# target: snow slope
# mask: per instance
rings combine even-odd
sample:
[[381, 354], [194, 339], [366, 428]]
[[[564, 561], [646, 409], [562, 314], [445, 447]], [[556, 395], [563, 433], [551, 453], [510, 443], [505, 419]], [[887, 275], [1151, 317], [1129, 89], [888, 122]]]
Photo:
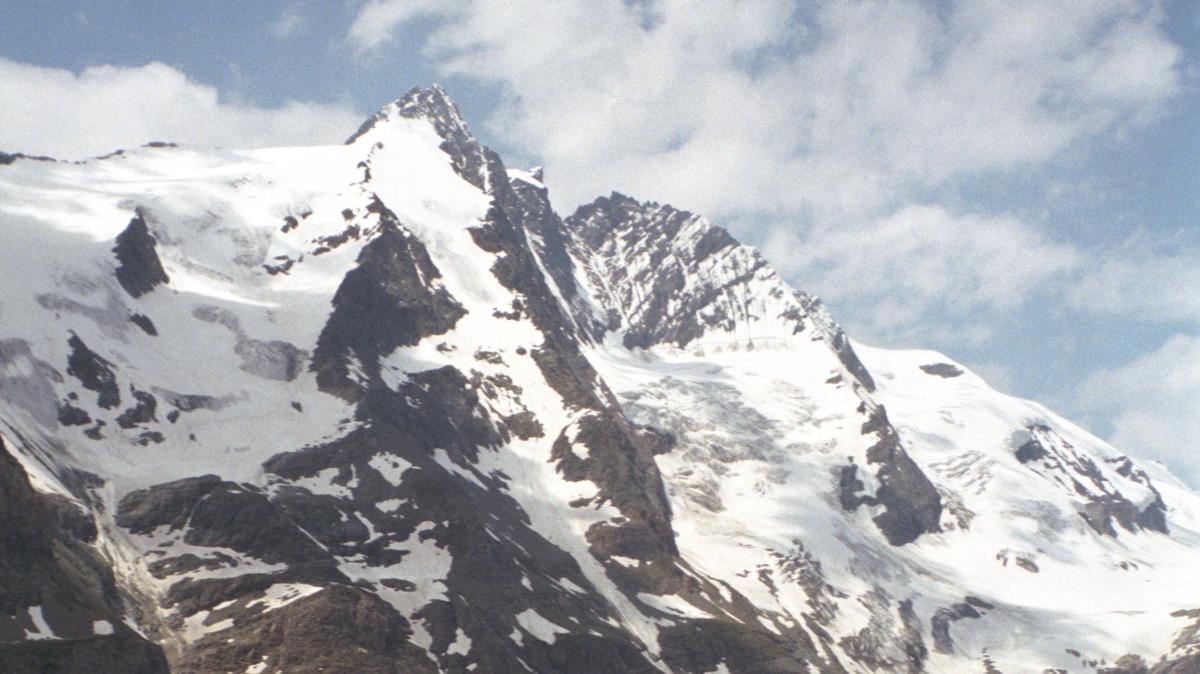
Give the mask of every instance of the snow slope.
[[[54, 639], [77, 654], [107, 639], [138, 639], [161, 647], [173, 671], [961, 672], [1101, 671], [1132, 654], [1163, 667], [1195, 657], [1193, 625], [1200, 600], [1200, 498], [1161, 467], [1129, 457], [1036, 403], [1005, 396], [941, 353], [876, 349], [852, 342], [817, 299], [791, 289], [762, 257], [698, 215], [613, 194], [562, 218], [552, 211], [540, 171], [511, 170], [474, 140], [444, 91], [415, 90], [382, 110], [343, 146], [222, 152], [157, 144], [75, 164], [0, 155], [0, 392], [0, 438], [19, 466], [0, 476], [25, 486], [10, 511], [55, 514], [52, 529], [84, 562], [61, 564], [68, 579], [114, 587], [81, 613], [39, 576], [0, 573], [0, 659], [23, 657], [26, 642]], [[165, 671], [151, 656], [128, 671]]]

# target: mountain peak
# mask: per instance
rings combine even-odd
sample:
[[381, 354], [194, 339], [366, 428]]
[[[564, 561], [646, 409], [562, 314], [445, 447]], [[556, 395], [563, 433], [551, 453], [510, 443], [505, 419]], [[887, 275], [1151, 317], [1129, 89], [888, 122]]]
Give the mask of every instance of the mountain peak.
[[379, 125], [394, 119], [424, 119], [432, 124], [439, 135], [446, 141], [458, 143], [474, 142], [474, 139], [456, 105], [444, 89], [438, 83], [427, 87], [414, 87], [399, 98], [383, 107], [364, 123], [345, 143], [352, 143]]
[[942, 354], [854, 345], [817, 299], [795, 289], [757, 252], [699, 214], [613, 192], [561, 219], [538, 172], [511, 169], [473, 138], [444, 89], [415, 88], [368, 120], [351, 145], [256, 152], [130, 152], [110, 162], [48, 163], [0, 170], [0, 303], [0, 540], [7, 541], [0, 572], [0, 671], [116, 671], [137, 673], [257, 671], [554, 672], [871, 672], [1043, 671], [1151, 671], [1142, 659], [1163, 656], [1152, 671], [1195, 671], [1199, 658], [1200, 498], [1160, 469], [1140, 464], [1038, 405], [1004, 396]]

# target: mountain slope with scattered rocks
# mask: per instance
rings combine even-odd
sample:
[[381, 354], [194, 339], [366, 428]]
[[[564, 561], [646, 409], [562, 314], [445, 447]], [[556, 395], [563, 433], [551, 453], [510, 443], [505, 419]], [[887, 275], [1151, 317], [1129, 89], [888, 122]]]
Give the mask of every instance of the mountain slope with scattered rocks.
[[967, 368], [936, 352], [875, 349], [852, 341], [817, 298], [792, 289], [760, 254], [697, 214], [613, 193], [563, 216], [554, 211], [539, 170], [514, 170], [475, 140], [445, 91], [416, 88], [375, 115], [343, 146], [233, 151], [158, 144], [77, 163], [0, 154], [0, 226], [6, 239], [0, 289], [0, 670], [18, 672], [748, 672], [1190, 672], [1199, 668], [1200, 497], [1158, 465], [1129, 457], [1042, 406], [998, 393]]

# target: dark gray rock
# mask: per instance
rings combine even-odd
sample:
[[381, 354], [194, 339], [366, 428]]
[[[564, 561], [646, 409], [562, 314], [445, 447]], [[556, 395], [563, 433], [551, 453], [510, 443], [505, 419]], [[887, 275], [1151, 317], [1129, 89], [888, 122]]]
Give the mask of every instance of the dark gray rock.
[[140, 328], [148, 335], [153, 336], [157, 336], [158, 334], [156, 327], [153, 323], [150, 318], [142, 314], [135, 313], [130, 315], [129, 320]]
[[[441, 276], [421, 242], [405, 229], [391, 212], [376, 199], [369, 208], [379, 216], [379, 233], [360, 253], [357, 267], [346, 274], [333, 299], [334, 308], [318, 339], [311, 366], [321, 390], [351, 401], [363, 399], [363, 385], [382, 386], [378, 361], [397, 347], [414, 345], [426, 336], [443, 333], [452, 328], [466, 310], [442, 287], [428, 284]], [[356, 381], [353, 375], [356, 363], [366, 378], [365, 382]]]
[[1070, 493], [1082, 502], [1078, 513], [1090, 527], [1099, 534], [1114, 537], [1118, 535], [1117, 526], [1131, 534], [1145, 529], [1169, 535], [1166, 513], [1167, 506], [1147, 473], [1136, 467], [1128, 457], [1117, 457], [1107, 460], [1116, 465], [1117, 474], [1150, 490], [1155, 498], [1147, 505], [1140, 509], [1122, 493], [1120, 487], [1108, 478], [1093, 459], [1076, 451], [1074, 447], [1048, 426], [1037, 423], [1026, 428], [1027, 437], [1016, 450], [1016, 458], [1025, 466], [1062, 486], [1071, 485]]
[[[0, 644], [0, 671], [17, 673], [66, 672], [82, 674], [101, 671], [128, 672], [135, 674], [167, 674], [167, 662], [160, 647], [144, 639], [124, 624], [122, 604], [109, 563], [90, 545], [97, 535], [91, 515], [63, 497], [35, 492], [21, 463], [12, 456], [0, 438]], [[59, 640], [27, 641], [23, 634], [34, 626], [27, 619], [29, 607], [40, 606], [43, 618]], [[112, 635], [95, 636], [92, 621], [105, 620], [115, 629]]]
[[169, 279], [157, 254], [157, 242], [148, 229], [142, 210], [138, 209], [135, 216], [126, 228], [116, 239], [116, 244], [113, 251], [119, 264], [116, 270], [116, 277], [121, 285], [131, 297], [137, 298], [151, 291], [158, 285], [168, 283]]
[[949, 363], [935, 363], [933, 364], [921, 365], [920, 369], [927, 374], [944, 378], [954, 378], [962, 375], [963, 371], [954, 365]]
[[157, 421], [156, 413], [157, 407], [157, 401], [153, 395], [147, 392], [131, 387], [131, 393], [136, 402], [134, 406], [123, 411], [116, 421], [121, 428], [130, 429], [140, 425]]
[[174, 674], [213, 674], [245, 671], [252, 665], [267, 664], [267, 671], [284, 671], [290, 674], [351, 674], [437, 674], [438, 668], [421, 649], [409, 642], [411, 630], [406, 620], [383, 600], [358, 588], [340, 585], [332, 585], [317, 593], [270, 612], [248, 614], [237, 620], [233, 628], [209, 635], [190, 647], [173, 668]]
[[112, 363], [95, 353], [76, 335], [72, 334], [68, 341], [71, 351], [68, 358], [67, 374], [77, 378], [85, 388], [97, 393], [97, 404], [104, 409], [112, 409], [120, 405], [120, 393]]
[[940, 531], [940, 520], [942, 509], [941, 497], [934, 485], [904, 450], [900, 443], [898, 434], [891, 425], [882, 406], [878, 406], [869, 412], [869, 417], [862, 427], [863, 435], [874, 434], [878, 441], [867, 450], [867, 462], [878, 466], [875, 476], [880, 486], [874, 495], [861, 494], [865, 484], [856, 476], [858, 467], [851, 464], [842, 468], [838, 475], [838, 494], [842, 508], [852, 511], [862, 504], [883, 506], [885, 511], [875, 517], [874, 521], [891, 545], [899, 546], [913, 541], [922, 534]]
[[58, 419], [59, 423], [65, 426], [72, 426], [87, 425], [92, 422], [90, 415], [84, 410], [74, 406], [69, 402], [62, 402], [58, 408]]
[[964, 619], [980, 619], [983, 615], [978, 608], [989, 609], [990, 605], [977, 606], [969, 601], [964, 601], [947, 607], [939, 608], [931, 619], [931, 632], [934, 643], [934, 648], [938, 653], [950, 654], [954, 653], [954, 643], [950, 633], [950, 628], [954, 622]]

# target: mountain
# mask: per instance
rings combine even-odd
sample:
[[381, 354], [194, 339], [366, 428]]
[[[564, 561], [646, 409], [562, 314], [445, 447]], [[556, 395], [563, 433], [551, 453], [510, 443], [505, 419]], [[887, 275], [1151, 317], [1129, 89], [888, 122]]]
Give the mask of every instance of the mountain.
[[540, 171], [514, 170], [475, 140], [444, 91], [416, 88], [372, 117], [345, 145], [234, 151], [156, 144], [78, 163], [0, 154], [0, 606], [0, 668], [7, 672], [241, 673], [376, 672], [1200, 672], [1200, 497], [1160, 466], [1132, 459], [1038, 404], [999, 394], [966, 368], [937, 352], [880, 350], [852, 342], [817, 298], [792, 289], [760, 255], [699, 215], [615, 193], [563, 217], [553, 210]]

